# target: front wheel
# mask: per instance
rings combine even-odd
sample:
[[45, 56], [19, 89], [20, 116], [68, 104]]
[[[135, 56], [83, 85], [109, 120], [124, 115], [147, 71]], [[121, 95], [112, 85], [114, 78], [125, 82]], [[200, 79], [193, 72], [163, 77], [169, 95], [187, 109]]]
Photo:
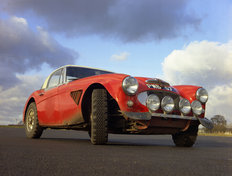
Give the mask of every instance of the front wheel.
[[39, 124], [38, 120], [36, 104], [33, 101], [28, 107], [27, 112], [26, 110], [25, 125], [25, 131], [28, 138], [40, 138], [41, 134], [42, 136], [43, 129]]
[[91, 120], [90, 135], [92, 144], [100, 145], [101, 144], [106, 144], [108, 140], [108, 127], [107, 102], [107, 93], [105, 89], [94, 89], [92, 93], [91, 113], [90, 122]]
[[173, 142], [174, 142], [176, 146], [181, 147], [192, 147], [194, 144], [197, 138], [198, 126], [190, 126], [188, 130], [186, 131], [177, 133], [172, 135]]

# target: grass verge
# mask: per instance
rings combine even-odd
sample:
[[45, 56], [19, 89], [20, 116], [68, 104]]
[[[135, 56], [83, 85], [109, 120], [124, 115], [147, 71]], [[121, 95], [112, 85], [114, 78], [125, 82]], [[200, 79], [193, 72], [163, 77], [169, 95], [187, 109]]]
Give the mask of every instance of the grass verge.
[[5, 128], [24, 128], [24, 126], [22, 125], [0, 125], [0, 127]]
[[200, 136], [217, 136], [228, 137], [232, 137], [232, 133], [203, 133], [201, 132], [197, 134]]

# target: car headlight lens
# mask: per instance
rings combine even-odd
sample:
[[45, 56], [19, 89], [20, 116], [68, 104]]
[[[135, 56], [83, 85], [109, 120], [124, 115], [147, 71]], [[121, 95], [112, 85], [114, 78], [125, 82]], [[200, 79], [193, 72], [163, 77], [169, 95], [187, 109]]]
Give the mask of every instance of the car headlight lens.
[[194, 114], [197, 115], [201, 115], [203, 111], [202, 104], [197, 100], [196, 100], [192, 102], [191, 106]]
[[191, 105], [189, 101], [186, 99], [181, 99], [179, 103], [179, 108], [181, 112], [185, 115], [190, 113], [191, 109]]
[[122, 85], [124, 92], [129, 95], [133, 95], [137, 92], [138, 88], [138, 81], [133, 77], [129, 76], [127, 77], [123, 80]]
[[167, 113], [169, 113], [173, 111], [175, 104], [174, 106], [174, 101], [172, 97], [168, 96], [166, 96], [162, 99], [161, 104], [161, 106], [163, 110]]
[[199, 88], [196, 93], [196, 97], [200, 102], [205, 103], [207, 102], [208, 98], [208, 91], [207, 93], [206, 89], [202, 88]]
[[155, 111], [159, 109], [160, 105], [160, 100], [158, 96], [154, 94], [152, 94], [148, 96], [146, 102], [147, 107], [152, 111], [154, 112]]

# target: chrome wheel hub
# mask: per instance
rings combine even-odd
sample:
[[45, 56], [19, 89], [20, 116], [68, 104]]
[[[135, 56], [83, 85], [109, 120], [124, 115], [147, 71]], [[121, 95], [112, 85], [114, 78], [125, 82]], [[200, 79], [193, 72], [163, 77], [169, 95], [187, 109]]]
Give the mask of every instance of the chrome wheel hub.
[[34, 128], [34, 124], [35, 114], [33, 109], [30, 109], [27, 117], [27, 130], [30, 131]]

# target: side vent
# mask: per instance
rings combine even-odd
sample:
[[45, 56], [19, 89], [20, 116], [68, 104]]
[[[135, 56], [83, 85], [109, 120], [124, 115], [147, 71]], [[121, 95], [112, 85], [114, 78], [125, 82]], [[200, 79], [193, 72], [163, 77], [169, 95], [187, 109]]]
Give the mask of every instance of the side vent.
[[77, 90], [79, 91], [74, 91], [70, 93], [70, 95], [76, 104], [79, 105], [80, 99], [82, 94], [82, 90]]

